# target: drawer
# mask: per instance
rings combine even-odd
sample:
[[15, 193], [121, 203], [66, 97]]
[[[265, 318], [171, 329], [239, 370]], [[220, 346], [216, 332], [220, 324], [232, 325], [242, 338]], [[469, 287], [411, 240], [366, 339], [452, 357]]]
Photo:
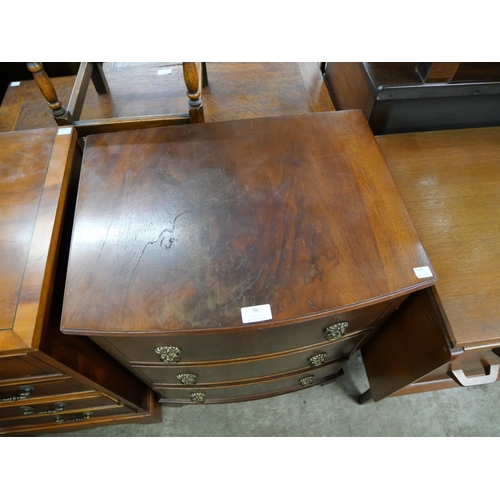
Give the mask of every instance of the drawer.
[[115, 406], [119, 406], [118, 402], [105, 395], [95, 395], [91, 393], [89, 395], [67, 398], [58, 398], [58, 401], [33, 403], [29, 402], [22, 404], [18, 404], [14, 406], [0, 408], [0, 427], [3, 420], [15, 417], [22, 419], [26, 417], [37, 417], [60, 414], [62, 415], [79, 410], [94, 410], [104, 407]]
[[263, 379], [257, 382], [245, 382], [214, 386], [199, 386], [195, 388], [179, 387], [163, 387], [159, 385], [152, 386], [162, 397], [159, 403], [170, 404], [228, 403], [270, 397], [291, 392], [327, 382], [335, 377], [348, 359], [344, 359], [331, 362], [319, 368], [313, 369], [305, 369], [292, 375]]
[[92, 391], [84, 385], [77, 382], [70, 378], [39, 382], [30, 382], [14, 384], [0, 387], [0, 407], [7, 406], [14, 404], [22, 403], [43, 398], [52, 397], [67, 394], [90, 392]]
[[272, 376], [305, 369], [323, 364], [332, 360], [347, 357], [362, 341], [367, 334], [349, 335], [340, 341], [317, 344], [306, 348], [248, 360], [242, 359], [219, 363], [208, 363], [192, 364], [181, 362], [169, 366], [161, 364], [151, 365], [133, 365], [133, 368], [151, 383], [167, 384], [176, 386], [181, 385], [201, 385]]
[[373, 326], [394, 301], [387, 301], [353, 311], [307, 322], [272, 328], [263, 326], [243, 329], [224, 333], [196, 332], [187, 332], [183, 334], [152, 336], [108, 336], [95, 339], [99, 344], [111, 352], [115, 351], [130, 363], [139, 364], [146, 362], [157, 362], [161, 360], [158, 350], [167, 347], [175, 348], [175, 352], [180, 353], [176, 360], [193, 363], [207, 361], [218, 361], [228, 359], [243, 358], [281, 352], [317, 344], [325, 341], [328, 327], [346, 322], [347, 326], [343, 335], [349, 335], [366, 330]]
[[110, 419], [116, 419], [121, 416], [132, 415], [136, 413], [133, 409], [126, 406], [111, 406], [104, 408], [93, 408], [61, 412], [54, 415], [29, 416], [13, 418], [0, 421], [0, 434], [6, 434], [15, 433], [20, 434], [34, 432], [49, 432], [62, 429], [67, 426], [73, 426], [79, 423], [83, 423], [87, 425], [93, 422], [98, 423], [104, 423]]
[[53, 367], [27, 354], [22, 355], [0, 357], [0, 381], [3, 383], [10, 380], [22, 379], [31, 377], [52, 376], [56, 376], [62, 373]]

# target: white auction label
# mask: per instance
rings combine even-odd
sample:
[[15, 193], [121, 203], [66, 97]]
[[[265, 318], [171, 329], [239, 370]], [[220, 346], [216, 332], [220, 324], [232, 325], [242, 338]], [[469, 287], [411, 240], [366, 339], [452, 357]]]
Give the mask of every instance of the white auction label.
[[161, 76], [162, 75], [170, 74], [172, 73], [172, 69], [161, 69], [157, 70], [157, 75]]
[[413, 268], [414, 271], [417, 277], [421, 279], [424, 278], [432, 277], [433, 275], [429, 267], [427, 266], [422, 266], [424, 267]]
[[59, 128], [57, 135], [67, 135], [71, 133], [72, 129], [72, 127], [65, 127], [63, 128]]
[[269, 304], [265, 304], [261, 305], [257, 305], [248, 307], [241, 308], [241, 315], [243, 323], [250, 323], [263, 321], [272, 319], [272, 315], [271, 308]]
[[20, 83], [22, 82], [18, 81], [16, 82], [11, 82], [11, 86], [13, 87], [16, 86], [20, 86]]

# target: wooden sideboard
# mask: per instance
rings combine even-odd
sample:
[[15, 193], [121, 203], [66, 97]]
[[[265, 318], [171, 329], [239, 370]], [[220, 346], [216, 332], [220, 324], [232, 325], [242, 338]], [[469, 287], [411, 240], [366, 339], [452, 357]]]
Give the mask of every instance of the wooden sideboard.
[[498, 265], [500, 254], [500, 127], [379, 136], [377, 140], [422, 241], [439, 277], [435, 285], [410, 297], [375, 336], [363, 348], [362, 353], [370, 385], [370, 392], [361, 397], [362, 402], [372, 397], [376, 401], [388, 396], [440, 389], [491, 383], [499, 379], [500, 357], [500, 276]]
[[337, 110], [361, 109], [375, 135], [422, 131], [482, 127], [500, 125], [500, 63], [446, 63], [452, 67], [452, 72], [445, 63], [432, 63], [445, 65], [444, 77], [430, 83], [430, 74], [424, 77], [420, 67], [431, 63], [393, 62], [389, 63], [351, 62], [327, 62], [324, 68], [324, 78], [335, 106]]
[[70, 235], [79, 162], [76, 147], [76, 133], [72, 127], [0, 133], [0, 431], [0, 435], [26, 435], [75, 429], [121, 422], [158, 422], [161, 410], [152, 391], [101, 349], [87, 338], [64, 336], [59, 329], [69, 239], [63, 235]]
[[68, 335], [88, 336], [159, 393], [163, 404], [184, 404], [235, 402], [278, 395], [330, 381], [339, 375], [345, 362], [412, 292], [428, 287], [437, 279], [369, 127], [359, 110], [201, 124], [88, 136], [83, 159], [60, 329]]

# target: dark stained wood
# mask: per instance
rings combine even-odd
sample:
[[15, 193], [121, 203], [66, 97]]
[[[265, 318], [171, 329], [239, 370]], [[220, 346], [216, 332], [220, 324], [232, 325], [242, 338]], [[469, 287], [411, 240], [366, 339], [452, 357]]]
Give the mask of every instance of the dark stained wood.
[[[61, 322], [63, 333], [89, 336], [156, 390], [156, 383], [170, 384], [176, 367], [200, 368], [200, 385], [246, 380], [244, 392], [228, 393], [227, 400], [257, 397], [289, 389], [286, 375], [308, 368], [304, 365], [318, 348], [331, 362], [343, 364], [359, 345], [408, 293], [430, 286], [437, 278], [417, 278], [414, 267], [431, 266], [361, 111], [324, 113], [190, 125], [89, 136], [86, 140]], [[269, 303], [273, 318], [255, 323], [242, 323], [241, 308]], [[326, 328], [337, 321], [348, 321], [344, 340], [325, 341]], [[156, 348], [177, 348], [176, 359], [164, 360], [175, 368], [165, 368]], [[265, 378], [271, 385], [264, 392], [260, 385]], [[213, 401], [226, 401], [217, 394]]]
[[460, 65], [460, 62], [433, 62], [431, 63], [417, 63], [416, 67], [416, 71], [423, 83], [450, 82], [454, 77]]
[[204, 121], [203, 106], [201, 98], [203, 78], [201, 63], [189, 62], [183, 62], [183, 72], [184, 78], [188, 92], [187, 93], [189, 101], [189, 115], [192, 123], [203, 123]]
[[[35, 434], [61, 429], [69, 430], [73, 426], [104, 425], [125, 419], [129, 421], [157, 421], [159, 408], [151, 391], [113, 359], [87, 338], [63, 336], [59, 329], [64, 278], [72, 214], [71, 204], [67, 199], [75, 194], [73, 157], [76, 153], [76, 133], [73, 127], [58, 129], [46, 129], [0, 134], [0, 274], [3, 278], [0, 294], [0, 417], [4, 407], [19, 407], [27, 401], [35, 403], [57, 403], [69, 393], [82, 394], [101, 394], [114, 400], [120, 410], [100, 415], [97, 411], [89, 421], [61, 425], [51, 417], [35, 415], [27, 417], [18, 412], [19, 420], [7, 415], [7, 420], [0, 419], [0, 434]], [[67, 235], [66, 248], [63, 243], [63, 231]]]
[[[439, 276], [438, 282], [429, 291], [419, 292], [420, 298], [410, 297], [363, 349], [363, 357], [372, 392], [376, 401], [388, 395], [398, 395], [489, 382], [484, 378], [500, 360], [495, 354], [500, 345], [500, 286], [497, 266], [500, 232], [498, 209], [500, 202], [500, 128], [490, 128], [382, 136], [377, 139], [418, 232]], [[461, 370], [466, 378], [457, 377]]]

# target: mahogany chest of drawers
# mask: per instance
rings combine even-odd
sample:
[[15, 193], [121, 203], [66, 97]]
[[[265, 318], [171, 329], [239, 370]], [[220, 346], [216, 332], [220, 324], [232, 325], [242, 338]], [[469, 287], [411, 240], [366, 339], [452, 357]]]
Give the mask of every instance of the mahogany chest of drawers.
[[68, 337], [59, 332], [62, 296], [69, 241], [63, 234], [71, 230], [71, 213], [74, 208], [74, 184], [72, 164], [76, 143], [76, 132], [71, 128], [52, 128], [0, 134], [0, 431], [0, 435], [29, 435], [122, 422], [157, 422], [160, 408], [152, 391], [94, 343], [83, 337]]
[[498, 269], [500, 249], [500, 127], [390, 135], [376, 138], [439, 278], [435, 285], [410, 297], [375, 336], [363, 348], [362, 352], [371, 392], [364, 395], [362, 402], [370, 396], [377, 401], [387, 396], [490, 383], [499, 380], [500, 358], [500, 276]]
[[161, 395], [160, 403], [178, 404], [234, 402], [272, 396], [327, 382], [338, 376], [345, 362], [412, 292], [432, 285], [437, 280], [367, 123], [359, 111], [255, 119], [124, 132], [88, 136], [83, 159], [60, 329], [66, 334], [88, 336]]

